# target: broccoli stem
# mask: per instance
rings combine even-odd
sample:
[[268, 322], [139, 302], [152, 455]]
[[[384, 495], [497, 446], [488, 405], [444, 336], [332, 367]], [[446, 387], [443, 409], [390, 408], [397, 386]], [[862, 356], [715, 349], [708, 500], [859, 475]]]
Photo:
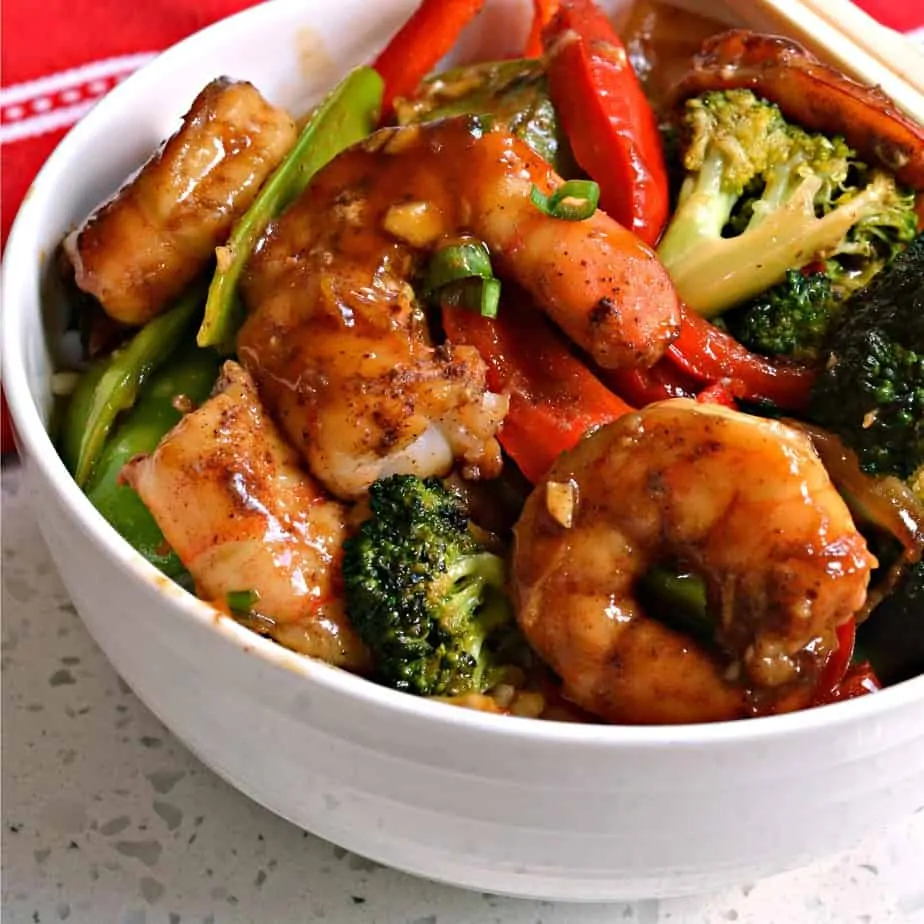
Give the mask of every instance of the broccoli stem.
[[[690, 248], [689, 241], [698, 237], [702, 207], [694, 205], [690, 216], [686, 215], [686, 202], [681, 204], [677, 217], [659, 247], [659, 255], [669, 270], [681, 298], [702, 315], [710, 318], [782, 281], [787, 269], [801, 267], [835, 247], [853, 226], [874, 208], [881, 194], [877, 184], [873, 183], [820, 219], [815, 215], [814, 200], [823, 182], [818, 176], [808, 176], [802, 180], [786, 202], [761, 218], [743, 234], [729, 238], [716, 237]], [[760, 205], [758, 201], [754, 207], [757, 214]]]
[[673, 220], [668, 227], [658, 247], [659, 256], [669, 267], [672, 262], [680, 259], [689, 248], [691, 239], [718, 239], [731, 216], [738, 194], [723, 190], [723, 174], [725, 166], [722, 156], [716, 151], [707, 156], [697, 177], [685, 180], [679, 196], [683, 211], [683, 221]]

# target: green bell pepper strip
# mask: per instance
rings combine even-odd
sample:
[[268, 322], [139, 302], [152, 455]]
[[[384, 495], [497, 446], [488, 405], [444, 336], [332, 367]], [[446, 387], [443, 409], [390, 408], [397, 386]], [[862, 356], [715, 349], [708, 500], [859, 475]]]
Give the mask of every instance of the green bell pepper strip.
[[271, 220], [283, 212], [304, 190], [313, 176], [344, 149], [368, 136], [375, 128], [378, 122], [383, 90], [382, 78], [370, 67], [358, 67], [330, 92], [310, 118], [292, 149], [268, 180], [251, 206], [234, 226], [228, 244], [218, 250], [217, 266], [210, 285], [204, 318], [197, 337], [199, 347], [213, 346], [228, 349], [241, 316], [237, 292], [240, 276], [256, 245]]
[[658, 605], [659, 612], [669, 624], [703, 642], [709, 642], [714, 638], [715, 622], [709, 612], [705, 581], [698, 575], [663, 566], [654, 566], [642, 577], [642, 587]]
[[178, 359], [151, 376], [134, 406], [123, 418], [103, 449], [86, 490], [87, 497], [113, 527], [142, 555], [169, 577], [178, 580], [187, 574], [176, 554], [168, 546], [153, 517], [134, 490], [120, 481], [120, 473], [130, 459], [139, 454], [152, 452], [164, 436], [183, 416], [174, 405], [180, 395], [198, 405], [208, 397], [218, 373], [219, 361], [214, 350], [187, 350]]
[[75, 433], [81, 434], [72, 470], [76, 481], [82, 488], [86, 486], [109, 433], [119, 413], [133, 406], [146, 379], [173, 354], [201, 311], [203, 293], [200, 286], [194, 286], [170, 309], [152, 320], [139, 330], [129, 342], [113, 353], [97, 381], [89, 401], [80, 382], [65, 419], [66, 446], [76, 443]]

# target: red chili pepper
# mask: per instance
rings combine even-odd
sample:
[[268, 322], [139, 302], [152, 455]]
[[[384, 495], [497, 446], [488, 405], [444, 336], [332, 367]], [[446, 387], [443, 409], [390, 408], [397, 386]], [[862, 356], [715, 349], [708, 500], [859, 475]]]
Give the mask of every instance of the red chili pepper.
[[602, 208], [651, 246], [658, 240], [669, 213], [668, 180], [657, 122], [622, 44], [603, 12], [590, 0], [562, 0], [558, 12], [543, 32], [543, 45], [547, 54], [550, 93], [577, 162], [600, 186]]
[[589, 429], [614, 420], [634, 409], [604, 386], [570, 350], [548, 320], [535, 309], [519, 306], [508, 300], [503, 303], [498, 319], [488, 319], [465, 309], [443, 307], [443, 325], [449, 342], [475, 346], [487, 365], [487, 382], [492, 391], [509, 394], [510, 400], [508, 413], [498, 435], [502, 446], [529, 480], [535, 483], [544, 475], [560, 453], [574, 446]]
[[542, 40], [542, 33], [557, 12], [560, 0], [533, 0], [534, 14], [530, 31], [524, 51], [524, 57], [529, 58], [540, 57], [543, 51]]
[[752, 353], [732, 337], [689, 309], [682, 307], [682, 322], [679, 336], [668, 348], [667, 355], [682, 371], [704, 382], [723, 382], [739, 397], [751, 400], [767, 400], [786, 410], [799, 410], [805, 407], [815, 375], [814, 370], [804, 366], [773, 361]]
[[14, 439], [11, 416], [6, 401], [5, 396], [0, 390], [0, 453], [4, 456], [15, 453], [16, 449]]
[[424, 0], [380, 54], [373, 65], [383, 79], [385, 85], [382, 106], [382, 121], [387, 120], [392, 115], [394, 98], [413, 94], [421, 81], [453, 46], [461, 31], [483, 7], [485, 0]]

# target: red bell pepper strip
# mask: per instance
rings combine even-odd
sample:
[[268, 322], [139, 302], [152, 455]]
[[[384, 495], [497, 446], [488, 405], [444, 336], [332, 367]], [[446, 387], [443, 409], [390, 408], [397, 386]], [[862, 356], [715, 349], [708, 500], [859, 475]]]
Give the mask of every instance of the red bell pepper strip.
[[838, 648], [831, 656], [822, 671], [813, 705], [823, 705], [878, 691], [881, 685], [869, 662], [851, 663], [855, 648], [856, 634], [856, 624], [853, 618], [837, 628]]
[[697, 402], [717, 404], [734, 410], [738, 407], [735, 397], [730, 388], [723, 383], [718, 382], [709, 385], [696, 395]]
[[879, 691], [882, 686], [869, 662], [862, 662], [850, 666], [844, 678], [827, 694], [815, 701], [814, 705], [822, 705], [854, 698]]
[[534, 15], [524, 51], [524, 57], [529, 58], [540, 57], [543, 51], [542, 40], [542, 33], [557, 12], [560, 0], [533, 0]]
[[705, 386], [681, 370], [666, 357], [647, 369], [595, 370], [605, 384], [634, 406], [640, 408], [652, 403], [678, 397], [694, 398], [701, 403], [716, 403], [732, 409], [738, 409], [734, 383], [712, 382]]
[[560, 453], [574, 446], [589, 429], [610, 422], [634, 409], [606, 388], [570, 350], [548, 320], [535, 309], [518, 306], [507, 299], [496, 319], [485, 318], [467, 309], [443, 307], [442, 320], [449, 343], [474, 345], [487, 365], [487, 383], [492, 392], [509, 394], [510, 408], [498, 435], [501, 445], [531, 482], [535, 483], [545, 474]]
[[682, 370], [702, 382], [725, 382], [736, 396], [750, 400], [767, 400], [786, 410], [799, 410], [805, 407], [815, 375], [814, 370], [804, 366], [772, 361], [751, 352], [732, 337], [694, 312], [684, 307], [682, 311], [682, 321], [679, 337], [668, 347], [667, 355]]
[[845, 677], [852, 659], [856, 640], [856, 621], [852, 618], [836, 628], [837, 648], [830, 655], [821, 672], [817, 685], [817, 698], [821, 700], [830, 695]]
[[655, 402], [680, 397], [693, 398], [699, 389], [697, 381], [684, 373], [671, 363], [663, 359], [648, 369], [627, 369], [599, 370], [600, 379], [633, 406], [640, 408]]
[[543, 45], [548, 57], [549, 91], [578, 165], [600, 186], [602, 209], [651, 246], [658, 240], [669, 214], [668, 180], [657, 121], [622, 44], [603, 12], [590, 0], [561, 0], [558, 12], [543, 32]]
[[375, 60], [373, 67], [383, 79], [385, 87], [382, 104], [382, 122], [392, 116], [394, 98], [413, 94], [422, 80], [454, 45], [461, 31], [483, 7], [485, 0], [424, 0]]

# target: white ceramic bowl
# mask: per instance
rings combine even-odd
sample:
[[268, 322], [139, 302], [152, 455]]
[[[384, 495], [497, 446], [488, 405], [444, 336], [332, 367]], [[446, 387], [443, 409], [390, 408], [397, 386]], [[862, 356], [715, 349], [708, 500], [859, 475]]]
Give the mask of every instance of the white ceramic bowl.
[[[301, 111], [347, 67], [366, 60], [406, 16], [414, 0], [302, 0], [274, 0], [216, 26], [174, 48], [113, 92], [68, 135], [35, 181], [9, 240], [5, 261], [2, 313], [4, 381], [34, 493], [36, 515], [59, 570], [90, 632], [139, 697], [211, 768], [255, 800], [322, 837], [386, 864], [439, 880], [488, 891], [549, 899], [599, 900], [659, 896], [709, 889], [762, 876], [853, 844], [872, 829], [924, 805], [924, 677], [861, 699], [788, 716], [707, 726], [632, 728], [568, 725], [492, 716], [414, 699], [293, 654], [250, 633], [164, 580], [109, 527], [71, 480], [45, 433], [50, 391], [49, 345], [56, 335], [54, 296], [43, 295], [55, 246], [67, 229], [117, 186], [167, 133], [201, 86], [221, 72], [251, 80], [275, 101]], [[527, 2], [495, 2], [465, 37], [469, 48], [494, 42], [491, 53], [510, 51], [523, 39]]]

